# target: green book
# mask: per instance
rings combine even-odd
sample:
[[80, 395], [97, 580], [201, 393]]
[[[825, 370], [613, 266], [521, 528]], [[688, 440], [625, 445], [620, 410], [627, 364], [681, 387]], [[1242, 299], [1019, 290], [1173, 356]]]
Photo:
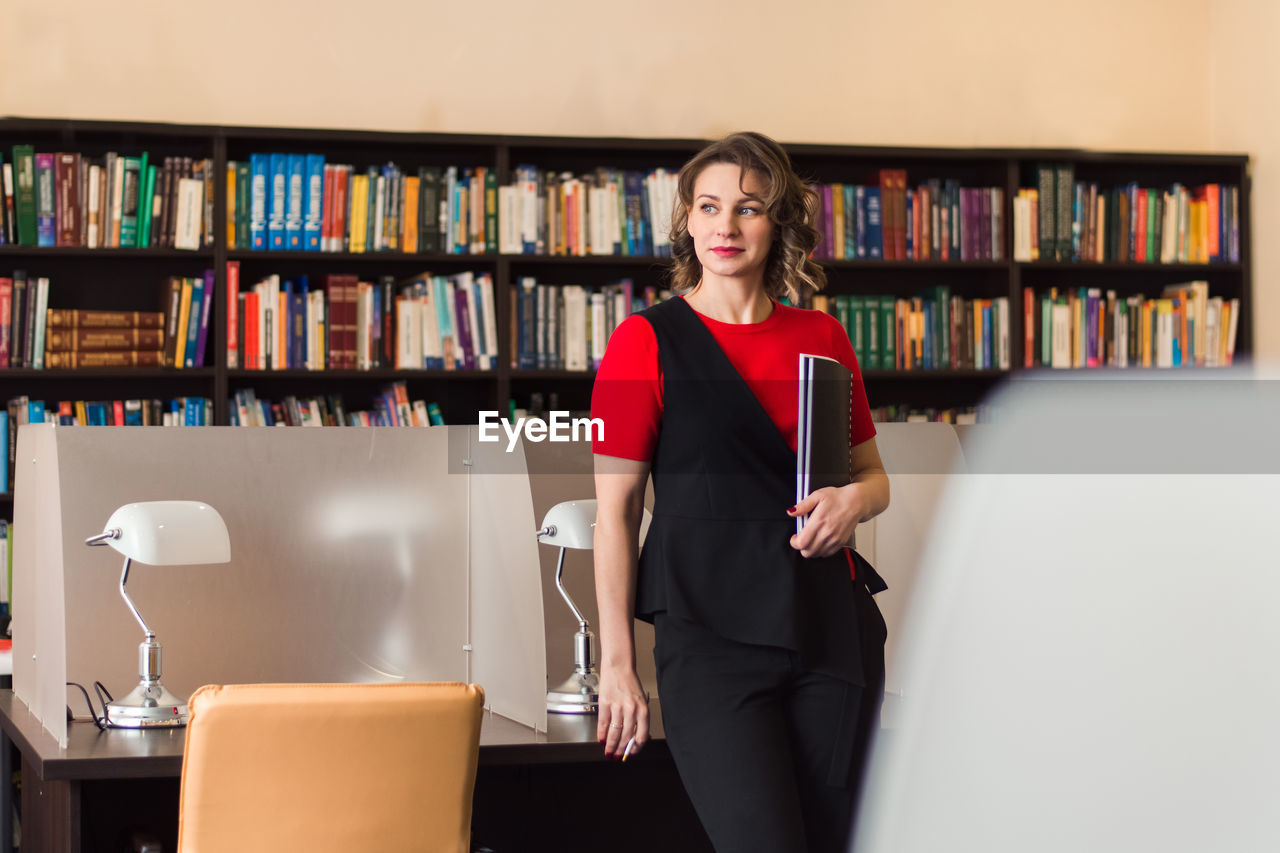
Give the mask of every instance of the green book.
[[[485, 253], [498, 253], [498, 201], [497, 174], [493, 168], [485, 169], [483, 190], [484, 196]], [[622, 214], [620, 221], [625, 223], [625, 214]], [[619, 193], [619, 198], [623, 197], [623, 193]], [[623, 247], [627, 242], [623, 240]]]
[[850, 324], [851, 342], [859, 364], [865, 363], [867, 359], [867, 350], [864, 330], [867, 311], [867, 297], [853, 295], [849, 297], [850, 309]]
[[153, 221], [156, 169], [155, 165], [146, 165], [146, 153], [142, 159], [143, 168], [141, 170], [142, 179], [138, 213], [138, 231], [137, 248], [149, 248], [151, 244], [151, 234]]
[[1146, 257], [1148, 263], [1156, 263], [1160, 261], [1159, 253], [1160, 245], [1157, 239], [1159, 225], [1161, 221], [1160, 212], [1160, 198], [1158, 192], [1153, 187], [1145, 190], [1147, 194]]
[[138, 230], [138, 215], [140, 204], [141, 185], [140, 157], [124, 157], [124, 175], [122, 187], [122, 200], [119, 247], [125, 248], [137, 246]]
[[838, 321], [845, 330], [848, 337], [852, 345], [853, 338], [850, 321], [850, 313], [849, 296], [844, 294], [840, 294], [833, 297], [834, 310], [834, 314]]
[[14, 145], [13, 150], [13, 166], [15, 187], [15, 203], [17, 222], [17, 244], [22, 245], [37, 245], [36, 200], [36, 189], [34, 155], [34, 145]]
[[865, 343], [867, 357], [865, 363], [861, 363], [865, 369], [872, 370], [881, 369], [880, 322], [880, 301], [878, 296], [868, 296], [865, 300], [863, 339]]
[[1047, 366], [1052, 365], [1052, 350], [1053, 324], [1052, 320], [1053, 302], [1048, 294], [1041, 294], [1040, 299], [1041, 316], [1040, 321], [1040, 365]]
[[934, 315], [936, 320], [935, 338], [937, 345], [934, 360], [934, 369], [955, 368], [951, 354], [951, 294], [950, 287], [946, 285], [940, 285], [935, 288], [935, 296], [937, 304]]
[[250, 248], [250, 223], [251, 167], [249, 161], [236, 161], [236, 204], [234, 213], [236, 246], [242, 249]]
[[895, 300], [893, 296], [883, 295], [879, 297], [879, 311], [882, 334], [881, 359], [881, 368], [887, 370], [896, 369], [897, 365], [896, 350], [896, 333]]

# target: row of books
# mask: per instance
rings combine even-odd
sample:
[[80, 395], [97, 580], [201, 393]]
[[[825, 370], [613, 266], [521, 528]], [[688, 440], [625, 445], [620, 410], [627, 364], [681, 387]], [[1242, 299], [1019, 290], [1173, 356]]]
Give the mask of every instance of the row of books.
[[387, 251], [460, 254], [669, 255], [668, 233], [675, 196], [675, 174], [662, 168], [645, 172], [601, 168], [590, 174], [543, 172], [532, 166], [517, 166], [511, 183], [499, 186], [497, 172], [489, 167], [426, 166], [409, 171], [392, 162], [360, 169], [350, 164], [327, 163], [323, 155], [276, 152], [250, 155], [249, 161], [228, 161], [225, 178], [228, 201], [225, 229], [231, 249], [348, 252], [358, 253]]
[[985, 422], [989, 419], [989, 407], [982, 405], [971, 407], [948, 408], [930, 407], [919, 407], [904, 403], [871, 407], [872, 420], [878, 423], [899, 422], [937, 422], [964, 425]]
[[897, 298], [887, 295], [816, 295], [813, 300], [814, 308], [833, 314], [846, 329], [862, 370], [1009, 369], [1012, 360], [1009, 345], [1009, 300], [1005, 297], [990, 299], [968, 299], [952, 295], [948, 286], [942, 285], [929, 289], [924, 295], [911, 298]]
[[153, 312], [48, 308], [50, 285], [48, 277], [33, 277], [19, 269], [10, 277], [0, 277], [0, 368], [53, 369], [99, 367], [202, 367], [204, 363], [214, 283], [212, 270], [205, 271], [203, 277], [168, 277], [162, 295], [163, 311]]
[[401, 369], [490, 370], [496, 366], [498, 347], [495, 295], [490, 274], [465, 272], [445, 276], [423, 273], [400, 281], [390, 275], [367, 281], [350, 274], [327, 274], [320, 286], [313, 288], [306, 274], [289, 279], [274, 274], [243, 288], [239, 280], [239, 263], [228, 262], [227, 366], [251, 370], [305, 369], [309, 370], [342, 369], [365, 370], [388, 367]]
[[1167, 285], [1158, 297], [1117, 295], [1115, 291], [1089, 287], [1036, 289], [1024, 288], [1024, 367], [1047, 366], [1056, 368], [1129, 367], [1215, 367], [1232, 365], [1239, 323], [1240, 300], [1209, 295], [1208, 282], [1196, 281]]
[[539, 281], [534, 277], [522, 277], [510, 290], [514, 323], [512, 330], [512, 367], [519, 369], [557, 369], [575, 371], [586, 371], [598, 368], [610, 335], [627, 315], [670, 295], [651, 286], [637, 290], [630, 279], [600, 286], [558, 285]]
[[1177, 182], [1162, 188], [1140, 186], [1136, 181], [1112, 188], [1100, 187], [1097, 182], [1075, 181], [1072, 164], [1044, 164], [1037, 168], [1038, 186], [1020, 189], [1013, 201], [1014, 235], [1014, 260], [1023, 262], [1036, 260], [1153, 263], [1211, 263], [1240, 261], [1239, 188], [1233, 185], [1213, 183], [1189, 187]]
[[7, 414], [12, 430], [26, 423], [54, 423], [61, 426], [200, 426], [213, 424], [213, 407], [211, 399], [202, 397], [180, 397], [167, 400], [155, 399], [102, 400], [96, 401], [75, 400], [45, 401], [21, 396], [10, 399], [7, 404]]
[[32, 145], [14, 145], [8, 161], [0, 151], [0, 181], [3, 190], [4, 208], [0, 223], [0, 244], [98, 248], [171, 248], [196, 250], [213, 243], [213, 163], [212, 159], [170, 156], [152, 159], [147, 151], [137, 156], [109, 152], [100, 158], [76, 152], [36, 152]]
[[913, 188], [907, 186], [906, 170], [881, 169], [878, 185], [820, 184], [813, 187], [820, 207], [819, 229], [823, 235], [814, 257], [842, 260], [1001, 260], [1005, 257], [1004, 232], [1004, 190], [999, 187], [962, 187], [958, 179], [930, 179]]
[[383, 388], [374, 400], [373, 410], [347, 411], [341, 395], [330, 395], [300, 398], [290, 395], [277, 402], [258, 398], [252, 389], [239, 389], [229, 403], [230, 421], [232, 426], [413, 426], [444, 425], [442, 412], [436, 403], [419, 400], [410, 401], [406, 383], [395, 382]]

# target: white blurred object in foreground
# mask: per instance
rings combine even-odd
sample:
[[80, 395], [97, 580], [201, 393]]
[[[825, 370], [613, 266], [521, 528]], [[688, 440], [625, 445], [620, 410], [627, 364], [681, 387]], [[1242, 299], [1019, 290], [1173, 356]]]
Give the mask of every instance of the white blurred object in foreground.
[[1280, 850], [1280, 450], [1280, 384], [1243, 371], [1196, 375], [1097, 375], [1069, 380], [1012, 382], [992, 400], [1000, 422], [984, 427], [964, 452], [969, 473], [952, 477], [942, 496], [900, 638], [901, 711], [896, 726], [876, 743], [868, 769], [854, 850], [860, 853], [1080, 853]]

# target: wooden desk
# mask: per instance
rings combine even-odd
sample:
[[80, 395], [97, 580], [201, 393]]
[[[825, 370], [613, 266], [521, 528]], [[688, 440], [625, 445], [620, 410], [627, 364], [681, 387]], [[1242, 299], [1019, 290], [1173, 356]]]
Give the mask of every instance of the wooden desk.
[[[595, 738], [595, 716], [550, 715], [545, 734], [496, 714], [484, 714], [473, 815], [473, 838], [497, 851], [559, 851], [577, 846], [616, 851], [710, 851], [709, 845], [684, 794], [664, 742], [659, 737], [625, 765], [604, 759]], [[20, 754], [22, 771], [22, 853], [131, 850], [129, 838], [142, 829], [162, 839], [166, 853], [176, 849], [178, 792], [186, 730], [98, 730], [90, 721], [69, 724], [67, 748], [61, 748], [11, 690], [0, 691], [0, 729]], [[10, 755], [9, 743], [0, 743], [5, 758]]]

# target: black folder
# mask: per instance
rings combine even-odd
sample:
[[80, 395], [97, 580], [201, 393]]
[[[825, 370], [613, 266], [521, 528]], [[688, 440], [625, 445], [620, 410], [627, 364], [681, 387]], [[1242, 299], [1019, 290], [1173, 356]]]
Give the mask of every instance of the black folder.
[[[799, 393], [796, 497], [797, 503], [815, 490], [829, 486], [843, 486], [849, 482], [850, 453], [849, 443], [852, 387], [852, 372], [841, 363], [827, 357], [801, 353], [799, 357]], [[796, 517], [797, 534], [803, 529], [805, 517]]]

